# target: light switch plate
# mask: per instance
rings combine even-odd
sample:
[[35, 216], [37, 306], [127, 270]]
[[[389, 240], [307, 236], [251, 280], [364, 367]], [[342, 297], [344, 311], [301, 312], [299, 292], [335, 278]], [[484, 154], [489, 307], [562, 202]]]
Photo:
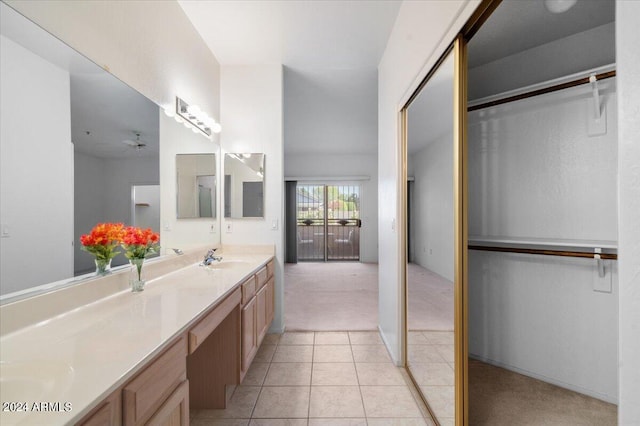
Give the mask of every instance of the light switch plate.
[[277, 230], [278, 228], [278, 219], [273, 219], [271, 223], [271, 230]]
[[232, 233], [233, 231], [233, 222], [231, 222], [227, 221], [226, 223], [225, 221], [225, 228], [227, 233]]

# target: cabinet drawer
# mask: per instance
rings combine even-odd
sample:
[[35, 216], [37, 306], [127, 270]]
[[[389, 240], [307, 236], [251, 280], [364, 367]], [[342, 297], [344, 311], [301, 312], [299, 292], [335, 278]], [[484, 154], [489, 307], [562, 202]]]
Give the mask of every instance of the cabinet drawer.
[[267, 278], [270, 278], [274, 276], [274, 274], [275, 264], [273, 258], [272, 260], [268, 262], [266, 266], [267, 268]]
[[233, 293], [220, 303], [199, 322], [189, 331], [189, 354], [193, 353], [204, 341], [220, 324], [236, 306], [240, 304], [241, 298], [241, 293], [240, 289], [236, 289]]
[[244, 305], [255, 295], [256, 289], [256, 279], [254, 274], [250, 278], [245, 281], [242, 285], [242, 305]]
[[267, 282], [268, 278], [267, 266], [266, 268], [266, 266], [262, 268], [256, 273], [257, 287], [258, 291]]
[[186, 366], [187, 346], [185, 337], [181, 337], [177, 342], [156, 359], [143, 371], [123, 388], [124, 421], [125, 425], [136, 425], [145, 422], [158, 408], [169, 395], [173, 392], [177, 385], [186, 379]]
[[77, 424], [81, 426], [120, 426], [122, 423], [121, 403], [122, 399], [120, 389], [119, 389], [108, 397], [82, 420]]

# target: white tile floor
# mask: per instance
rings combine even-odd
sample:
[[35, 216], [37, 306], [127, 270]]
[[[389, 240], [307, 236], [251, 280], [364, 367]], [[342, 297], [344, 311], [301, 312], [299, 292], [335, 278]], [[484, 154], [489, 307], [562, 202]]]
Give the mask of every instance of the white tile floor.
[[193, 426], [213, 425], [234, 426], [415, 426], [433, 425], [431, 421], [424, 418], [425, 408], [403, 369], [394, 366], [377, 332], [302, 332], [267, 336], [260, 349], [242, 385], [235, 388], [226, 410], [191, 410], [191, 422]]
[[455, 424], [454, 418], [455, 414], [454, 382], [454, 352], [453, 343], [454, 333], [450, 331], [415, 331], [409, 331], [408, 338], [408, 356], [409, 368], [439, 422], [443, 425], [451, 425]]

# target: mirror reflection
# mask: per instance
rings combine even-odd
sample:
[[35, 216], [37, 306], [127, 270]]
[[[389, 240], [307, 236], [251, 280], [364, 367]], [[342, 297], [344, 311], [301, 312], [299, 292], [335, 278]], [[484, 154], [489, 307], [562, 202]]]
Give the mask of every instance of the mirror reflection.
[[454, 386], [454, 277], [453, 134], [453, 82], [454, 68], [453, 53], [450, 53], [408, 108], [407, 167], [408, 185], [407, 204], [407, 367], [427, 402], [431, 412], [440, 423], [453, 423], [455, 415]]
[[[159, 113], [156, 105], [6, 5], [0, 3], [1, 123], [2, 222], [1, 255], [2, 262], [0, 294], [4, 295], [95, 271], [93, 255], [80, 250], [79, 237], [100, 222], [115, 222], [148, 227], [158, 232], [160, 227], [159, 150]], [[113, 259], [112, 266], [124, 264], [128, 261], [121, 255]]]
[[224, 217], [237, 219], [242, 218], [264, 218], [264, 164], [265, 158], [264, 154], [258, 153], [225, 153], [224, 168], [225, 173], [224, 180]]
[[177, 218], [181, 219], [190, 218], [216, 218], [216, 158], [215, 154], [176, 154], [176, 161], [177, 191]]

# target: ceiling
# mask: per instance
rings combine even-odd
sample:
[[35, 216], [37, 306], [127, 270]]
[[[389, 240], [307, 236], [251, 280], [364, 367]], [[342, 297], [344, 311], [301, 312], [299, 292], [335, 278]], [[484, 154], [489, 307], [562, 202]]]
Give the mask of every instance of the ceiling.
[[543, 0], [504, 0], [475, 36], [470, 40], [468, 62], [470, 68], [486, 64], [501, 58], [575, 34], [615, 21], [615, 0], [580, 0], [566, 12], [558, 14], [551, 13], [546, 8]]
[[371, 0], [341, 1], [282, 1], [276, 0], [216, 1], [179, 0], [180, 5], [211, 50], [222, 65], [245, 64], [281, 64], [298, 69], [365, 68], [376, 69], [381, 58], [400, 6], [400, 1]]
[[202, 1], [178, 0], [182, 7], [221, 65], [250, 64], [281, 64], [285, 65], [284, 80], [284, 154], [342, 153], [377, 153], [377, 68], [396, 18], [401, 2], [377, 0], [337, 1]]
[[408, 135], [407, 152], [409, 156], [420, 152], [432, 142], [445, 135], [453, 133], [453, 126], [454, 68], [453, 54], [449, 54], [447, 58], [440, 66], [408, 108]]
[[[0, 3], [1, 11], [0, 15], [2, 34], [25, 48], [69, 73], [71, 90], [71, 135], [75, 150], [92, 156], [104, 158], [125, 158], [134, 154], [142, 157], [159, 156], [158, 106], [68, 46], [3, 3]], [[140, 132], [140, 139], [148, 146], [139, 151], [122, 141], [136, 139], [134, 131]]]

